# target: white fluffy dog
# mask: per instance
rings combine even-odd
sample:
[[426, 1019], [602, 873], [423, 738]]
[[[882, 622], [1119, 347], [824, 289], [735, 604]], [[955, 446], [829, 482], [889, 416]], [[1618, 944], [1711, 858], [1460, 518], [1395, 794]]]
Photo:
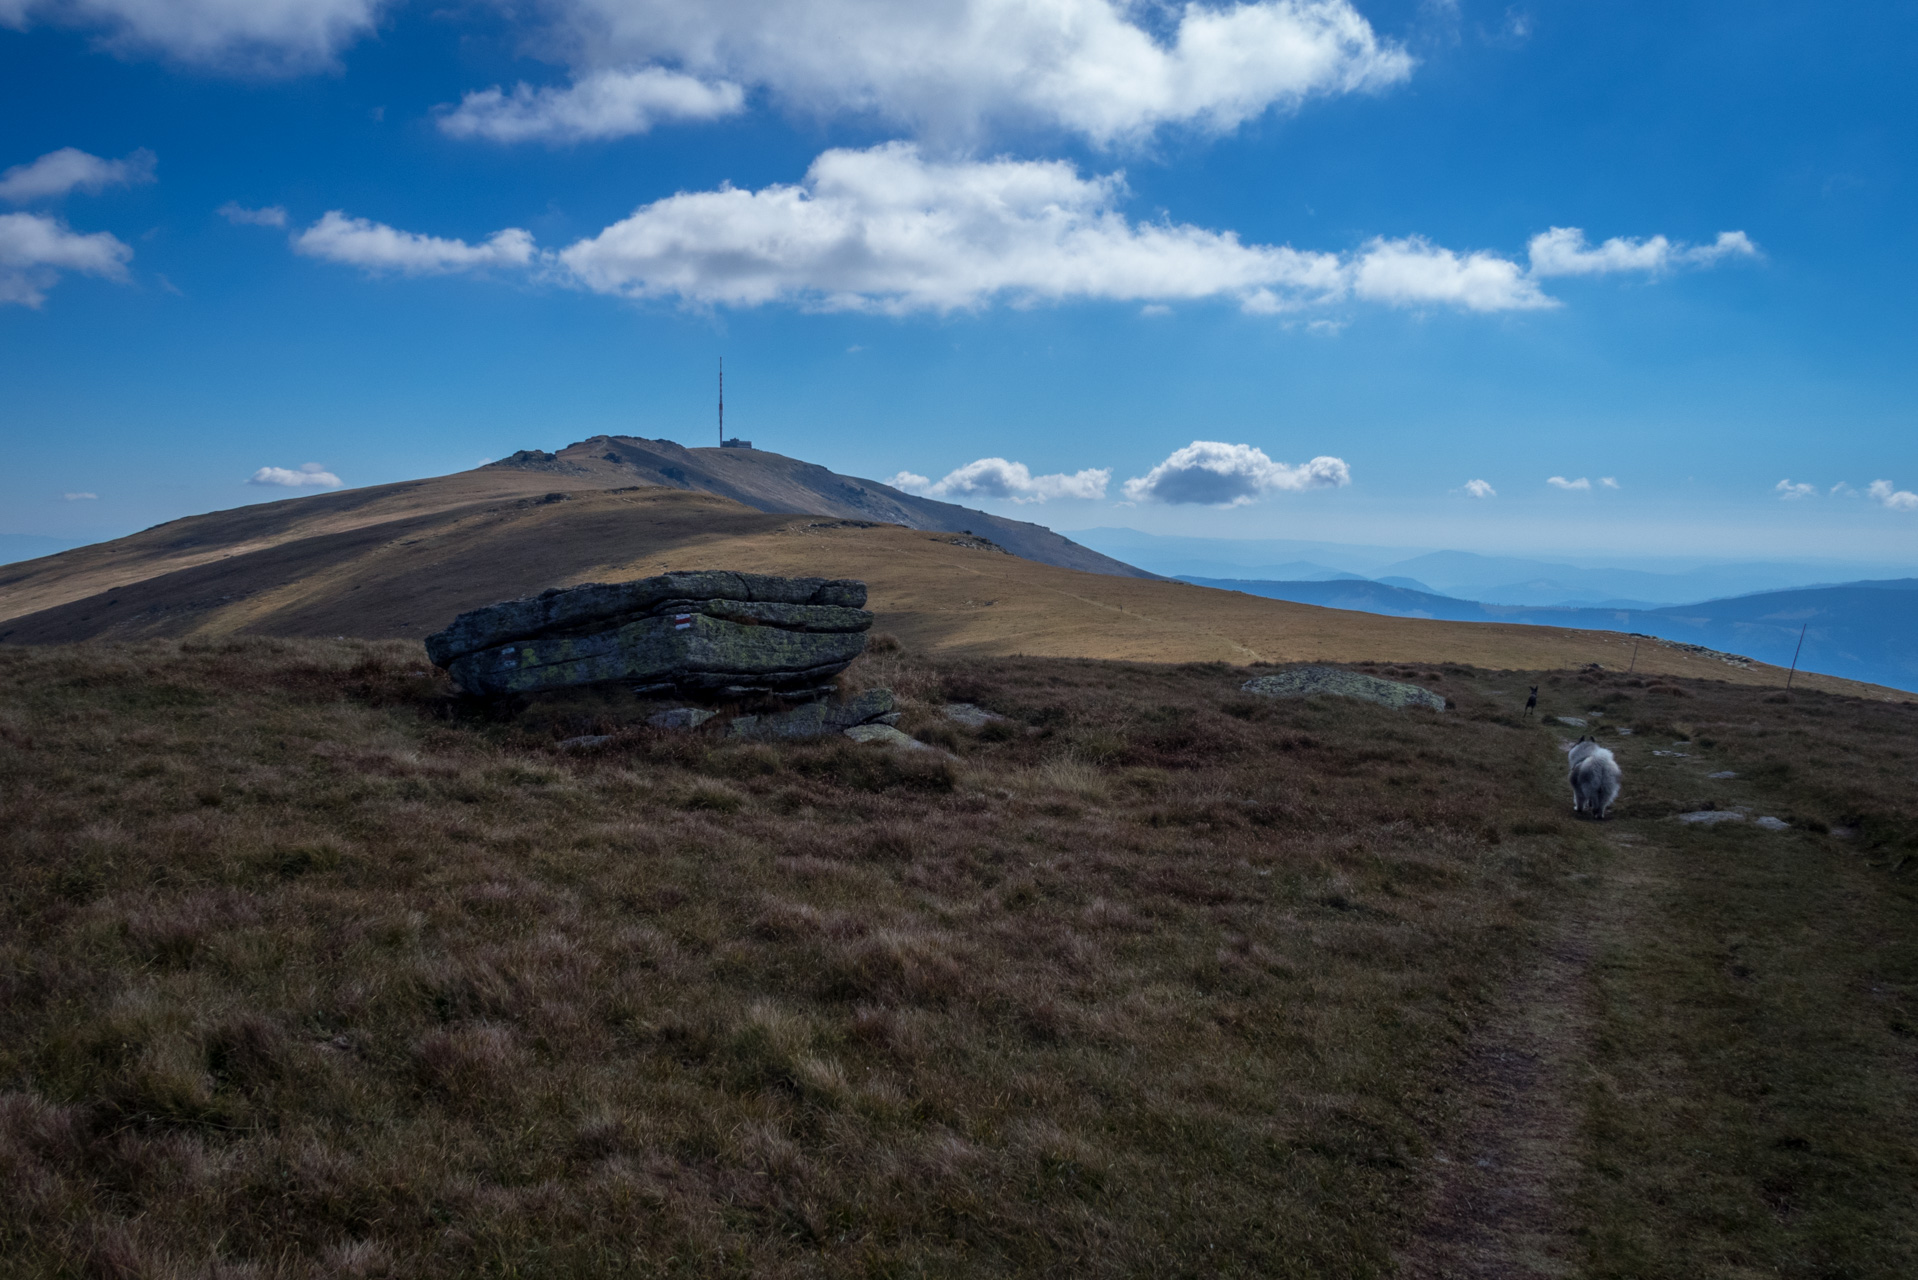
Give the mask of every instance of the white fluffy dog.
[[1569, 748], [1569, 781], [1572, 788], [1574, 813], [1603, 819], [1620, 792], [1621, 770], [1611, 751], [1601, 746], [1589, 737], [1583, 737]]

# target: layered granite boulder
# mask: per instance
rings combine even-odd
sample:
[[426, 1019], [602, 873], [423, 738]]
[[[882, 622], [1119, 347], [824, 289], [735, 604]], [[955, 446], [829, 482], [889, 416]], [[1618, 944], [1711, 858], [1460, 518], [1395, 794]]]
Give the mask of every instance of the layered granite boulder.
[[820, 690], [862, 652], [874, 616], [865, 610], [866, 584], [846, 579], [792, 578], [722, 571], [673, 572], [625, 583], [581, 585], [471, 611], [426, 640], [427, 654], [467, 692], [486, 695], [519, 694], [608, 682], [630, 683], [638, 692], [707, 691], [723, 695]]

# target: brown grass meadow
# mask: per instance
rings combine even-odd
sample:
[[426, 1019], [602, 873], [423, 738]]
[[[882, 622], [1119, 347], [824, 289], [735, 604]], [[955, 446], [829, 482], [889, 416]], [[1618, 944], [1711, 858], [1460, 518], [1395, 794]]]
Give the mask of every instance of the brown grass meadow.
[[[1239, 694], [1246, 668], [872, 654], [849, 677], [899, 691], [908, 729], [950, 756], [849, 744], [745, 745], [632, 725], [638, 708], [610, 697], [491, 709], [461, 703], [410, 642], [248, 639], [0, 649], [0, 1276], [863, 1276], [1908, 1275], [1917, 1270], [1918, 962], [1913, 940], [1915, 707], [1701, 682], [1554, 676], [1546, 711], [1604, 709], [1628, 777], [1621, 816], [1606, 825], [1571, 820], [1552, 728], [1518, 718], [1525, 678], [1458, 667], [1391, 667], [1452, 699], [1443, 715], [1327, 699], [1275, 704]], [[1537, 973], [1564, 968], [1568, 1033], [1504, 1106], [1485, 1104], [1485, 1045], [1528, 1017]], [[1497, 1149], [1514, 1114], [1550, 1137], [1548, 1156], [1511, 1171], [1530, 1219], [1479, 1211], [1473, 1149]], [[1679, 827], [1668, 814], [1745, 797], [1794, 825]], [[1008, 719], [971, 732], [937, 715], [945, 699], [976, 701]], [[591, 731], [614, 736], [589, 752], [556, 745]]]

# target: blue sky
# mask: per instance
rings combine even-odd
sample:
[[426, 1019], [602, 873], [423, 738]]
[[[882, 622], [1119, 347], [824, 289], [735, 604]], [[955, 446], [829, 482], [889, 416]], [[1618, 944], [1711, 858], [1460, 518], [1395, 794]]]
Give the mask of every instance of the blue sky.
[[729, 426], [768, 448], [1069, 530], [1118, 526], [1191, 536], [1306, 539], [1537, 554], [1797, 557], [1918, 564], [1918, 329], [1911, 304], [1918, 281], [1918, 13], [1909, 6], [1282, 1], [1185, 7], [1109, 0], [830, 2], [255, 0], [0, 0], [0, 534], [99, 539], [199, 510], [447, 471], [604, 432], [708, 441], [715, 360], [727, 358]]

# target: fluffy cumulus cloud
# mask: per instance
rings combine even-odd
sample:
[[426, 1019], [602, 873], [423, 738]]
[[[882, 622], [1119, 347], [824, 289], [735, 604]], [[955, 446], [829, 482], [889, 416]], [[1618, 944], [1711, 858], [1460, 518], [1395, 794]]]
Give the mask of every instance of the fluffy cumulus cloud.
[[507, 143], [535, 140], [570, 142], [618, 137], [647, 132], [658, 122], [711, 120], [737, 114], [744, 109], [745, 93], [739, 85], [724, 81], [710, 83], [677, 71], [649, 67], [627, 71], [608, 70], [588, 74], [564, 89], [533, 87], [521, 82], [509, 93], [497, 87], [467, 94], [458, 106], [441, 113], [439, 126], [451, 136]]
[[134, 255], [131, 248], [108, 232], [77, 233], [54, 218], [34, 214], [15, 213], [0, 215], [0, 305], [15, 304], [38, 308], [45, 300], [45, 292], [57, 282], [62, 272], [76, 272], [119, 282], [128, 280], [126, 265]]
[[788, 106], [810, 114], [866, 116], [949, 137], [970, 136], [995, 123], [1063, 129], [1102, 143], [1138, 138], [1169, 122], [1223, 132], [1272, 108], [1291, 109], [1309, 97], [1375, 90], [1405, 80], [1413, 65], [1406, 52], [1382, 40], [1348, 0], [1264, 0], [1235, 4], [1143, 5], [1122, 0], [817, 0], [737, 0], [693, 5], [680, 0], [560, 0], [547, 11], [559, 15], [555, 40], [574, 69], [626, 73], [666, 65], [707, 81], [761, 88]]
[[294, 250], [305, 255], [363, 268], [371, 272], [396, 272], [413, 275], [450, 273], [492, 267], [523, 267], [532, 263], [536, 254], [531, 234], [517, 228], [504, 229], [480, 244], [407, 232], [333, 210], [293, 238]]
[[895, 142], [861, 150], [833, 149], [816, 158], [801, 183], [682, 192], [640, 207], [630, 216], [557, 252], [537, 253], [527, 233], [511, 229], [478, 246], [401, 231], [335, 211], [295, 239], [300, 251], [365, 266], [418, 271], [457, 270], [475, 266], [532, 266], [592, 291], [638, 299], [666, 299], [701, 307], [788, 304], [815, 309], [903, 314], [1088, 300], [1156, 305], [1206, 299], [1230, 299], [1250, 314], [1274, 314], [1356, 300], [1397, 307], [1496, 312], [1556, 306], [1517, 262], [1486, 251], [1460, 253], [1417, 238], [1370, 241], [1349, 254], [1243, 243], [1235, 233], [1164, 221], [1134, 223], [1122, 213], [1123, 173], [1084, 177], [1067, 161], [931, 159], [915, 143]]
[[282, 228], [288, 224], [287, 210], [280, 206], [270, 206], [254, 209], [229, 201], [217, 210], [218, 214], [234, 225], [251, 225]]
[[1618, 272], [1658, 273], [1682, 266], [1711, 266], [1728, 259], [1757, 258], [1758, 248], [1743, 231], [1721, 232], [1713, 243], [1699, 246], [1675, 243], [1660, 234], [1644, 240], [1612, 238], [1595, 247], [1588, 244], [1582, 229], [1554, 227], [1533, 237], [1528, 246], [1531, 275], [1538, 278], [1603, 274]]
[[1272, 461], [1261, 449], [1245, 444], [1197, 441], [1174, 452], [1144, 476], [1130, 479], [1122, 487], [1127, 500], [1230, 506], [1245, 505], [1269, 493], [1343, 487], [1350, 483], [1350, 468], [1339, 457], [1321, 456], [1296, 466]]
[[385, 0], [0, 0], [0, 24], [20, 28], [40, 23], [102, 32], [107, 46], [125, 55], [154, 53], [202, 66], [249, 72], [296, 72], [327, 66], [338, 51], [372, 29], [386, 5]]
[[1555, 475], [1548, 478], [1546, 483], [1561, 490], [1576, 491], [1589, 491], [1592, 487], [1589, 479], [1585, 477], [1580, 477], [1576, 479], [1569, 479], [1563, 476]]
[[1471, 497], [1479, 499], [1496, 497], [1496, 490], [1489, 482], [1482, 479], [1474, 479], [1466, 482], [1463, 488], [1464, 492]]
[[142, 148], [119, 160], [108, 160], [71, 147], [65, 147], [42, 156], [30, 163], [13, 166], [0, 175], [0, 200], [21, 204], [64, 196], [73, 191], [97, 192], [111, 186], [147, 183], [155, 179], [156, 156]]
[[1918, 510], [1918, 493], [1895, 489], [1891, 481], [1880, 479], [1872, 482], [1866, 490], [1867, 496], [1872, 500], [1891, 510], [1902, 511]]
[[1787, 478], [1780, 481], [1775, 487], [1775, 491], [1783, 498], [1789, 500], [1796, 500], [1814, 496], [1817, 491], [1815, 486], [1809, 483], [1794, 483]]
[[304, 488], [332, 489], [341, 487], [343, 482], [337, 475], [327, 470], [323, 464], [310, 462], [303, 465], [297, 470], [279, 467], [260, 467], [246, 482], [251, 485], [299, 489]]
[[990, 456], [957, 468], [935, 483], [922, 476], [903, 470], [888, 481], [893, 487], [935, 498], [993, 498], [1021, 503], [1044, 502], [1053, 498], [1103, 499], [1112, 474], [1110, 469], [1087, 469], [1072, 473], [1033, 475], [1025, 464]]
[[748, 306], [784, 300], [827, 309], [900, 312], [972, 308], [1004, 295], [1021, 302], [1090, 298], [1125, 300], [1200, 298], [1224, 294], [1249, 298], [1275, 288], [1316, 297], [1340, 292], [1343, 277], [1337, 256], [1241, 244], [1234, 235], [1168, 223], [1133, 225], [1115, 207], [1124, 189], [1119, 175], [1083, 179], [1068, 162], [929, 160], [912, 144], [893, 143], [866, 150], [831, 150], [816, 159], [802, 184], [683, 193], [663, 199], [558, 254], [571, 277], [593, 290], [641, 298], [672, 297], [694, 303]]

